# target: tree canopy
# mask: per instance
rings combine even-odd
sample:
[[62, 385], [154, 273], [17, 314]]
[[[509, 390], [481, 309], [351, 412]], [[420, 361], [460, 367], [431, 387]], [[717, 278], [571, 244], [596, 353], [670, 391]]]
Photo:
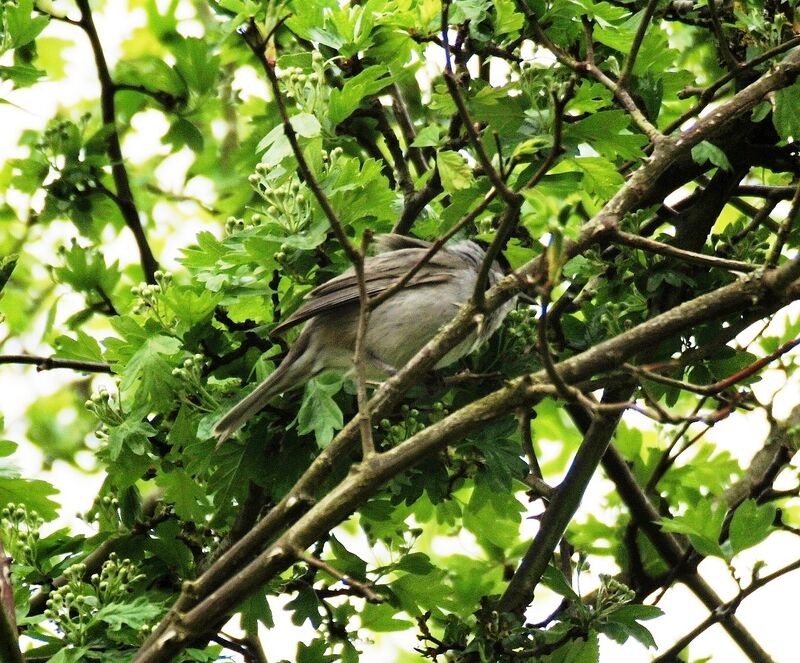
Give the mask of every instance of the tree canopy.
[[[762, 663], [778, 655], [735, 613], [744, 600], [800, 567], [775, 551], [795, 550], [800, 524], [798, 352], [800, 281], [800, 40], [794, 3], [666, 0], [428, 0], [178, 1], [4, 0], [0, 8], [0, 114], [27, 120], [12, 157], [0, 162], [0, 364], [6, 399], [25, 382], [67, 375], [25, 409], [24, 426], [5, 431], [0, 446], [0, 622], [0, 659], [16, 662], [268, 660], [271, 641], [297, 637], [296, 662], [349, 661], [598, 661], [602, 643], [639, 643], [655, 661], [697, 660], [696, 646], [714, 625], [745, 659]], [[485, 272], [471, 298], [409, 364], [378, 386], [327, 372], [275, 400], [234, 437], [218, 447], [211, 429], [225, 411], [277, 365], [296, 335], [269, 336], [312, 288], [364, 260], [374, 235], [388, 231], [432, 241], [475, 238], [508, 267], [508, 276], [486, 291]], [[58, 512], [67, 493], [85, 490], [19, 464], [34, 445], [45, 469], [67, 465], [102, 478], [82, 529]], [[436, 376], [430, 369], [498, 307], [522, 294], [502, 327], [482, 348]], [[705, 616], [689, 626], [659, 606], [680, 585], [695, 596]], [[684, 624], [656, 642], [651, 631], [662, 622]], [[37, 98], [53, 117], [29, 122]], [[405, 647], [388, 649], [388, 633], [401, 634]], [[720, 592], [720, 575], [736, 590]], [[240, 635], [225, 626], [237, 616]]]

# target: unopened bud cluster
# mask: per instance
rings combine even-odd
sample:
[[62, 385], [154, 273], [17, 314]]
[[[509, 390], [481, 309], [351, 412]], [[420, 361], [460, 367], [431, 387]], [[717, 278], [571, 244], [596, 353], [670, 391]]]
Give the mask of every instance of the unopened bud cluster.
[[96, 496], [91, 506], [82, 516], [83, 520], [88, 523], [98, 523], [101, 530], [106, 531], [114, 531], [121, 525], [122, 517], [120, 510], [120, 502], [115, 493], [110, 491], [106, 494]]
[[90, 397], [85, 403], [86, 409], [93, 413], [104, 424], [113, 426], [118, 425], [124, 421], [124, 414], [119, 400], [118, 395], [110, 393], [105, 387], [101, 387], [97, 391], [92, 393]]
[[78, 645], [84, 644], [87, 634], [87, 629], [91, 622], [94, 614], [106, 605], [124, 602], [138, 582], [142, 581], [145, 577], [130, 559], [119, 559], [116, 553], [111, 553], [108, 560], [104, 562], [99, 573], [92, 574], [88, 583], [84, 580], [87, 570], [86, 564], [81, 563], [72, 565], [64, 573], [67, 583], [49, 594], [44, 616], [55, 623], [57, 629], [72, 643]]
[[194, 383], [194, 381], [199, 380], [202, 374], [202, 370], [209, 362], [203, 354], [197, 353], [190, 357], [186, 358], [183, 362], [182, 366], [172, 369], [172, 375], [188, 383]]
[[0, 512], [0, 530], [3, 534], [3, 543], [7, 554], [18, 564], [35, 566], [40, 530], [44, 522], [35, 510], [28, 511], [25, 505], [18, 505], [14, 503], [8, 503]]
[[137, 298], [137, 303], [133, 309], [133, 314], [142, 314], [152, 310], [158, 316], [159, 312], [158, 307], [158, 298], [169, 286], [173, 280], [173, 276], [171, 272], [158, 270], [154, 274], [156, 284], [149, 284], [144, 282], [132, 287], [130, 291], [133, 296]]
[[[283, 226], [289, 233], [294, 234], [304, 230], [311, 218], [311, 207], [308, 188], [293, 177], [278, 185], [270, 176], [269, 169], [266, 164], [261, 163], [256, 166], [256, 172], [247, 179], [267, 205], [264, 211], [265, 216]], [[263, 215], [254, 215], [259, 225], [263, 219]], [[242, 229], [246, 225], [242, 221]]]
[[290, 67], [277, 71], [284, 91], [285, 98], [304, 112], [314, 113], [325, 99], [328, 91], [324, 78], [324, 61], [321, 53], [316, 52], [312, 53], [312, 70], [307, 72], [299, 67]]
[[203, 354], [197, 353], [183, 360], [182, 365], [172, 370], [172, 375], [182, 382], [182, 400], [207, 411], [211, 411], [217, 407], [217, 401], [207, 390], [203, 374], [205, 368], [209, 365], [209, 361]]
[[605, 610], [614, 609], [630, 602], [635, 599], [635, 592], [629, 587], [611, 576], [604, 574], [600, 574], [600, 585], [597, 591], [595, 603], [596, 609], [598, 613]]
[[338, 159], [342, 156], [344, 151], [342, 147], [337, 146], [329, 151], [322, 149], [322, 160], [325, 165], [329, 169], [335, 165]]
[[484, 216], [476, 221], [476, 227], [479, 234], [484, 235], [491, 235], [495, 230], [495, 226], [494, 221], [492, 216]]
[[524, 348], [531, 349], [536, 347], [537, 343], [537, 328], [536, 313], [534, 309], [530, 307], [525, 307], [510, 311], [506, 319], [506, 325], [507, 333], [520, 345]]
[[402, 419], [394, 424], [389, 418], [382, 419], [379, 423], [379, 427], [384, 433], [386, 441], [392, 446], [402, 442], [423, 430], [428, 426], [439, 421], [448, 415], [449, 411], [441, 401], [435, 401], [429, 410], [422, 412], [416, 408], [412, 408], [406, 404], [402, 405], [400, 409]]
[[225, 231], [227, 235], [231, 235], [249, 228], [260, 226], [264, 219], [264, 218], [261, 214], [255, 213], [246, 218], [230, 216], [225, 223]]

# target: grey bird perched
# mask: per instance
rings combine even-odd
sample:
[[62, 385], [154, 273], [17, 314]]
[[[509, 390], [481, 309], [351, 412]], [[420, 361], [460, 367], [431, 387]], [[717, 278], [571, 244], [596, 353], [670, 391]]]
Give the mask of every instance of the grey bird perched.
[[[364, 346], [368, 380], [381, 380], [393, 374], [407, 363], [456, 313], [472, 294], [485, 253], [479, 245], [469, 240], [463, 240], [444, 246], [422, 267], [408, 284], [370, 312]], [[351, 268], [307, 293], [305, 303], [273, 330], [272, 334], [280, 333], [300, 323], [309, 321], [277, 369], [251, 392], [228, 411], [215, 425], [214, 432], [221, 443], [242, 426], [275, 396], [303, 384], [312, 377], [327, 369], [350, 371], [354, 369], [354, 353], [359, 313], [358, 285], [354, 270]], [[404, 276], [425, 255], [431, 244], [425, 241], [394, 234], [384, 234], [375, 237], [378, 254], [366, 259], [364, 264], [365, 282], [368, 297], [378, 295]], [[514, 304], [513, 299], [492, 312], [480, 327], [439, 361], [436, 368], [445, 366], [467, 354], [492, 335]], [[489, 287], [504, 275], [496, 261], [489, 273]]]

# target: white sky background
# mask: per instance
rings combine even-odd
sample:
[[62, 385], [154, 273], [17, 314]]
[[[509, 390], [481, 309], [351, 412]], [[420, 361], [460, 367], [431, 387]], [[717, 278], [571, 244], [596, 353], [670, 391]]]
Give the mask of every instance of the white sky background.
[[[14, 459], [28, 477], [45, 478], [63, 491], [57, 498], [64, 504], [58, 526], [66, 524], [90, 533], [78, 514], [88, 509], [103, 478], [98, 474], [84, 474], [58, 461], [50, 472], [42, 472], [40, 452], [24, 441], [24, 411], [35, 399], [55, 391], [73, 377], [69, 371], [37, 372], [29, 367], [0, 365], [0, 388], [5, 396], [1, 410], [7, 422], [5, 436], [22, 445]], [[16, 105], [0, 104], [0, 159], [23, 155], [16, 146], [20, 132], [27, 128], [42, 128], [60, 106], [71, 106], [80, 100], [96, 100], [99, 92], [91, 53], [83, 35], [75, 28], [53, 21], [43, 34], [73, 40], [76, 45], [67, 52], [70, 61], [65, 80], [10, 92], [6, 83], [0, 83], [0, 96]], [[800, 574], [791, 574], [761, 590], [744, 602], [736, 614], [779, 663], [797, 660], [792, 606], [800, 592]], [[171, 227], [169, 238], [159, 240], [158, 259], [168, 268], [177, 268], [178, 249], [191, 243], [199, 228], [210, 227], [219, 234], [224, 218], [213, 224], [192, 216], [193, 204], [169, 204], [157, 209], [158, 228]], [[707, 612], [686, 588], [681, 586], [668, 592], [660, 604], [668, 616], [645, 624], [664, 648], [705, 618]], [[729, 450], [744, 466], [762, 443], [768, 427], [763, 417], [735, 415], [716, 426], [708, 438]], [[130, 13], [124, 0], [108, 0], [104, 14], [95, 16], [111, 68], [121, 54], [119, 44], [138, 26], [145, 25], [142, 9]], [[141, 114], [134, 123], [137, 133], [122, 144], [125, 157], [134, 163], [168, 150], [159, 141], [168, 124], [157, 110]], [[768, 544], [744, 553], [735, 559], [734, 568], [746, 582], [755, 561], [768, 559], [767, 574], [800, 556], [798, 538], [786, 534], [769, 538]], [[278, 628], [264, 634], [263, 642], [270, 660], [294, 659], [297, 637], [308, 641], [314, 636], [310, 629], [294, 627], [273, 602]], [[189, 183], [189, 190], [178, 191], [192, 156], [187, 150], [174, 155], [157, 172], [163, 189], [193, 195], [210, 203], [214, 196], [208, 184], [198, 179]], [[712, 655], [714, 662], [735, 663], [746, 659], [718, 625], [694, 641], [692, 660]], [[409, 652], [418, 643], [412, 634], [382, 636], [379, 645], [366, 648], [362, 661], [391, 661], [392, 643]], [[644, 648], [632, 640], [624, 646], [602, 639], [602, 661], [638, 663], [650, 657]], [[722, 560], [708, 559], [699, 568], [724, 599], [733, 597], [737, 590]], [[36, 242], [42, 235], [34, 235], [25, 249], [53, 245], [78, 234], [65, 222], [46, 229], [46, 242]], [[460, 538], [438, 542], [434, 548], [443, 555], [458, 551], [479, 555], [483, 554], [466, 531]], [[8, 353], [24, 352], [50, 354], [50, 348], [38, 346], [39, 335], [9, 340], [0, 351]], [[599, 475], [593, 481], [578, 517], [594, 510], [610, 486]], [[106, 259], [127, 262], [133, 257], [131, 236], [126, 234], [109, 246]], [[798, 384], [786, 387], [777, 397], [775, 415], [783, 418], [800, 398]], [[783, 387], [780, 373], [771, 371], [755, 388], [762, 403]], [[387, 561], [380, 550], [369, 550], [362, 542], [352, 541], [353, 551], [377, 565]], [[261, 96], [265, 88], [262, 82], [244, 73], [237, 86]], [[558, 603], [555, 597], [545, 605], [537, 604], [537, 616], [545, 614]], [[592, 568], [592, 574], [615, 572], [612, 565], [602, 569], [602, 559]], [[58, 316], [64, 320], [71, 312], [68, 301]], [[581, 591], [590, 590], [593, 577], [585, 577]], [[46, 250], [40, 257], [44, 264], [55, 260]], [[528, 520], [523, 526], [532, 536], [535, 526]], [[187, 32], [195, 33], [193, 24], [186, 22]], [[86, 467], [92, 467], [92, 458], [86, 458]], [[555, 484], [560, 477], [546, 477]], [[179, 212], [180, 223], [175, 222], [175, 212]], [[97, 384], [111, 378], [100, 376]], [[23, 201], [8, 199], [15, 206]]]

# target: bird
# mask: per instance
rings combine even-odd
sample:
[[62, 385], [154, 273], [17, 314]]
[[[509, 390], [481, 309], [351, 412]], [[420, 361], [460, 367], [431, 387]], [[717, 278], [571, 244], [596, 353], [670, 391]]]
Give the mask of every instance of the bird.
[[[367, 381], [379, 382], [396, 373], [450, 320], [473, 293], [485, 252], [477, 243], [465, 239], [443, 245], [419, 270], [411, 280], [370, 312], [364, 345]], [[354, 268], [350, 269], [311, 290], [300, 307], [271, 331], [272, 336], [305, 322], [304, 328], [277, 368], [252, 391], [240, 400], [217, 421], [213, 429], [219, 445], [232, 435], [276, 396], [298, 387], [325, 370], [336, 370], [346, 374], [354, 372], [354, 355], [360, 307], [358, 282]], [[364, 281], [368, 297], [378, 296], [399, 280], [427, 254], [432, 242], [392, 233], [375, 235], [376, 254], [364, 260]], [[495, 332], [515, 303], [513, 298], [488, 314], [483, 323], [436, 364], [436, 368], [444, 367], [471, 352]], [[488, 287], [493, 285], [505, 274], [496, 260], [488, 272]]]

